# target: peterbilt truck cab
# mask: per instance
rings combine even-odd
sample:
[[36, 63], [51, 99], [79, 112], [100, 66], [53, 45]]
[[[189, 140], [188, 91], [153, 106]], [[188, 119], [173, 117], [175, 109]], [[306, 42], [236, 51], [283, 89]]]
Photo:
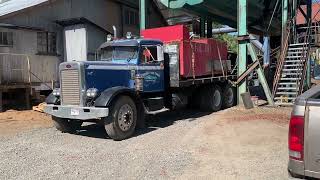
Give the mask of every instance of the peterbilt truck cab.
[[107, 42], [101, 45], [98, 51], [98, 58], [96, 61], [72, 62], [67, 62], [60, 64], [59, 70], [60, 76], [60, 88], [54, 89], [46, 101], [47, 105], [45, 109], [46, 113], [50, 114], [57, 129], [63, 132], [70, 132], [76, 130], [81, 126], [82, 122], [89, 121], [94, 121], [104, 125], [108, 135], [115, 140], [122, 140], [131, 136], [138, 125], [143, 126], [144, 113], [155, 113], [168, 110], [171, 106], [166, 97], [168, 87], [167, 83], [168, 73], [165, 57], [163, 50], [163, 44], [160, 40], [137, 39], [126, 39], [124, 40], [116, 40]]

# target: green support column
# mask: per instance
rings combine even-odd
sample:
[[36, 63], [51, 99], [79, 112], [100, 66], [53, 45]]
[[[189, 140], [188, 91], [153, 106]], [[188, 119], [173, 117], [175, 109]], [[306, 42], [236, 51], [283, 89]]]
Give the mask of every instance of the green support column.
[[[246, 36], [247, 36], [247, 0], [238, 0], [238, 37], [240, 38]], [[239, 76], [244, 72], [246, 71], [247, 65], [247, 48], [246, 46], [248, 42], [247, 40], [239, 40], [238, 49], [238, 76]], [[245, 79], [238, 87], [238, 103], [241, 104], [243, 103], [241, 98], [241, 94], [246, 92], [247, 90], [247, 82]]]
[[[269, 105], [273, 106], [274, 104], [273, 97], [272, 99], [272, 94], [269, 87], [266, 79], [264, 73], [264, 72], [260, 65], [257, 70], [258, 78], [264, 90], [264, 92], [267, 98]], [[247, 47], [252, 60], [254, 62], [258, 60], [258, 58], [250, 42], [248, 45], [247, 43]]]
[[140, 8], [140, 30], [142, 30], [146, 29], [146, 15], [147, 17], [146, 10], [146, 1], [148, 0], [140, 0], [140, 4], [139, 2]]
[[281, 45], [283, 44], [285, 36], [286, 30], [286, 25], [288, 18], [288, 0], [282, 0], [282, 7], [281, 5], [282, 9], [281, 7], [282, 11], [282, 41]]

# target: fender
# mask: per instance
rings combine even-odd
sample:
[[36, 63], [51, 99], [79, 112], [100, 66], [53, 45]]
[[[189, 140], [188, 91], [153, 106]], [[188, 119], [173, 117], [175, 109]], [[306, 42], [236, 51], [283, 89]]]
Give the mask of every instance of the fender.
[[56, 105], [60, 104], [60, 99], [57, 97], [52, 94], [54, 93], [52, 93], [46, 98], [45, 102], [48, 104], [52, 104]]
[[136, 97], [137, 99], [137, 93], [136, 95], [135, 90], [125, 87], [119, 86], [115, 87], [114, 87], [107, 89], [101, 93], [99, 97], [95, 100], [94, 106], [97, 107], [106, 107], [110, 106], [110, 104], [115, 97], [120, 94], [127, 94], [133, 97]]

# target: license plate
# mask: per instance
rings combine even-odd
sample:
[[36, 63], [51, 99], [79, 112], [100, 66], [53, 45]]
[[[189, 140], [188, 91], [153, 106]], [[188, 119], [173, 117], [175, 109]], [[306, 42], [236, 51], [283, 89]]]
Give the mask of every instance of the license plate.
[[79, 115], [80, 111], [77, 109], [71, 109], [71, 114], [72, 116], [76, 116]]

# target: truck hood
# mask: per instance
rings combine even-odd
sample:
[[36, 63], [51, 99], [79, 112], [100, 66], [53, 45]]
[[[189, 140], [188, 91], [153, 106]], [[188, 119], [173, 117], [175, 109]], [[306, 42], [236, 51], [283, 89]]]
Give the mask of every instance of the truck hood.
[[104, 62], [83, 62], [84, 66], [85, 76], [86, 88], [95, 88], [99, 90], [100, 92], [104, 90], [112, 87], [121, 86], [130, 88], [134, 88], [134, 80], [135, 70], [137, 66], [133, 64], [124, 64]]

